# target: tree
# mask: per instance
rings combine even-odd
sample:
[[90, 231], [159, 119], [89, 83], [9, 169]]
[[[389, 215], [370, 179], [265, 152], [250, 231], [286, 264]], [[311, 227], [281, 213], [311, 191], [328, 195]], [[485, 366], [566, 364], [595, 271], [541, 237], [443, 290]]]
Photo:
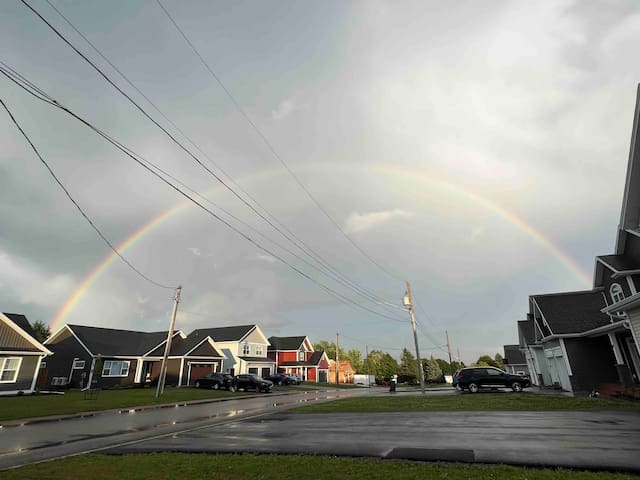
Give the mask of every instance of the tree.
[[478, 359], [475, 363], [475, 365], [480, 366], [491, 366], [500, 368], [495, 360], [490, 356], [485, 354], [485, 355], [480, 356]]
[[423, 367], [425, 374], [426, 381], [430, 383], [438, 383], [442, 382], [443, 378], [443, 374], [441, 369], [437, 361], [432, 356], [428, 359], [423, 360]]
[[380, 350], [372, 350], [364, 361], [363, 368], [367, 374], [372, 374], [379, 379], [390, 379], [392, 375], [396, 374], [398, 370], [398, 362], [389, 354]]
[[355, 373], [365, 373], [363, 370], [363, 364], [362, 355], [360, 351], [356, 349], [350, 349], [345, 352], [341, 354], [341, 358], [345, 360], [349, 360]]
[[419, 375], [418, 370], [418, 364], [416, 359], [408, 349], [404, 348], [401, 355], [400, 362], [398, 369], [398, 381], [402, 383], [407, 382], [405, 383], [415, 384]]
[[450, 363], [445, 360], [437, 358], [436, 361], [444, 375], [449, 375], [453, 374], [454, 370], [452, 370], [452, 367]]
[[496, 364], [497, 367], [504, 370], [504, 360], [500, 353], [496, 353], [494, 360]]
[[[314, 350], [319, 351], [325, 351], [329, 359], [335, 360], [336, 356], [336, 346], [335, 342], [330, 342], [323, 340], [313, 344]], [[341, 346], [339, 349], [339, 355], [340, 359], [345, 359], [345, 351]]]
[[41, 343], [45, 341], [51, 334], [49, 326], [42, 321], [38, 320], [33, 323], [32, 328], [33, 329], [35, 338]]

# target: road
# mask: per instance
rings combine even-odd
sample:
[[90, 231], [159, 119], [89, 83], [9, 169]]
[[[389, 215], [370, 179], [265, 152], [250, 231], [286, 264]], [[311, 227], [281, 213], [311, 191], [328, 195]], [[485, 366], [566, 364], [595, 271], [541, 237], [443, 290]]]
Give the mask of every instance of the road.
[[206, 427], [215, 428], [232, 420], [267, 414], [311, 402], [320, 402], [348, 396], [368, 394], [368, 389], [352, 389], [327, 391], [314, 390], [297, 392], [261, 394], [250, 397], [192, 405], [135, 410], [125, 413], [107, 412], [81, 418], [66, 418], [59, 421], [33, 422], [0, 428], [0, 470], [39, 461], [85, 452], [100, 450], [111, 446], [174, 434], [189, 429]]

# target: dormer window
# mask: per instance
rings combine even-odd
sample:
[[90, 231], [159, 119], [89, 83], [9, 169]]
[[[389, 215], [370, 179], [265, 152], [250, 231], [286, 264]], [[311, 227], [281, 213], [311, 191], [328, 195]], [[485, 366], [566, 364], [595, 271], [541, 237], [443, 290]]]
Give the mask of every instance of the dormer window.
[[298, 361], [302, 362], [305, 361], [305, 352], [302, 350], [298, 352]]
[[619, 283], [615, 283], [611, 285], [610, 290], [610, 294], [612, 301], [614, 304], [624, 300], [625, 296], [622, 288]]

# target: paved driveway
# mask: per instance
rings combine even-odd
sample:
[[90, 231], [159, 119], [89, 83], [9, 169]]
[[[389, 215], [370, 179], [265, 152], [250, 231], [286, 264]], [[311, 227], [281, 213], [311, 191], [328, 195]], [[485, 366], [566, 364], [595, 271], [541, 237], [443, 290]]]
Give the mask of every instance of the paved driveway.
[[601, 469], [619, 469], [640, 471], [640, 415], [636, 413], [616, 412], [405, 412], [378, 414], [299, 414], [281, 413], [204, 428], [112, 449], [109, 453], [131, 453], [157, 451], [291, 453], [301, 453], [471, 462]]

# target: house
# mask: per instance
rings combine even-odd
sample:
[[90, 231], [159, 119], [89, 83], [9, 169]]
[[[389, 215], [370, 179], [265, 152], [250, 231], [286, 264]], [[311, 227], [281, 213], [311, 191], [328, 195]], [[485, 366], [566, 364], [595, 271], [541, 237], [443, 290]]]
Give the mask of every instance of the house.
[[640, 245], [640, 84], [638, 89], [623, 200], [614, 254], [596, 256], [592, 290], [577, 292], [569, 292], [530, 296], [527, 321], [518, 321], [519, 341], [534, 383], [541, 386], [555, 386], [574, 392], [595, 390], [599, 385], [616, 383], [626, 390], [640, 385]]
[[[45, 345], [55, 354], [47, 367], [46, 385], [55, 386], [67, 386], [84, 388], [100, 377], [100, 386], [105, 387], [135, 385], [156, 382], [159, 377], [167, 339], [168, 331], [152, 332], [144, 332], [77, 325], [64, 325], [46, 340]], [[210, 337], [189, 338], [181, 331], [176, 331], [173, 336], [167, 363], [166, 385], [185, 386], [193, 384], [194, 380], [211, 371], [219, 371], [224, 358]], [[97, 373], [96, 366], [101, 369]]]
[[[338, 377], [338, 383], [353, 383], [353, 380], [355, 372], [352, 365], [350, 360], [339, 360]], [[329, 370], [329, 382], [336, 383], [336, 360], [329, 360], [330, 367]]]
[[503, 356], [505, 371], [508, 373], [516, 375], [529, 375], [529, 369], [524, 354], [519, 345], [504, 345], [504, 358]]
[[258, 326], [254, 325], [233, 326], [201, 329], [194, 330], [189, 336], [195, 338], [212, 338], [220, 352], [224, 355], [224, 359], [221, 371], [234, 375], [252, 373], [267, 377], [275, 372], [275, 362], [267, 356], [267, 350], [269, 346], [269, 342]]
[[9, 395], [25, 393], [32, 393], [36, 388], [37, 378], [41, 368], [47, 364], [42, 360], [53, 353], [50, 350], [35, 339], [35, 335], [29, 322], [23, 314], [0, 313], [0, 395]]
[[268, 339], [270, 345], [266, 354], [276, 363], [277, 372], [289, 374], [299, 374], [305, 381], [316, 382], [327, 382], [329, 371], [329, 360], [324, 351], [314, 351], [313, 346], [307, 336], [285, 337], [277, 337], [273, 336]]

